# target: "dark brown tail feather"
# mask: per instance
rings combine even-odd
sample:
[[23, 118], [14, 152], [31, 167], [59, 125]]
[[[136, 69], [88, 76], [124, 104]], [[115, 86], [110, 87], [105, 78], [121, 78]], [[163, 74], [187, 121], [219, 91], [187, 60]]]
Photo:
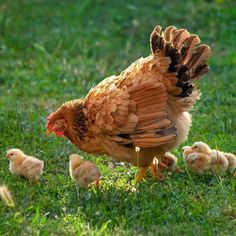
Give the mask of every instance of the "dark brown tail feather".
[[177, 76], [178, 80], [176, 86], [182, 88], [182, 92], [178, 96], [182, 98], [187, 97], [191, 95], [194, 89], [195, 84], [194, 82], [210, 70], [207, 64], [207, 61], [211, 54], [211, 51], [208, 45], [200, 44], [200, 40], [198, 36], [190, 33], [185, 29], [177, 29], [176, 27], [172, 26], [167, 27], [163, 33], [160, 26], [156, 26], [153, 31], [150, 37], [151, 49], [153, 54], [160, 53], [171, 58], [171, 63], [169, 67], [169, 72], [177, 72]]

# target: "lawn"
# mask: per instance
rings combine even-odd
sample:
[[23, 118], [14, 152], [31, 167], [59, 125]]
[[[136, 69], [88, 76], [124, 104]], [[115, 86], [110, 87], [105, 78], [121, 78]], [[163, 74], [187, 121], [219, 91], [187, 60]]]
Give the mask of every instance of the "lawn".
[[[191, 144], [195, 141], [200, 140], [207, 142], [213, 147], [226, 151], [236, 152], [236, 47], [236, 4], [232, 1], [217, 0], [213, 1], [193, 0], [179, 1], [149, 0], [131, 1], [101, 0], [95, 1], [55, 0], [1, 0], [0, 5], [0, 161], [0, 184], [4, 183], [8, 185], [14, 196], [16, 207], [10, 208], [0, 203], [0, 235], [220, 235], [236, 235], [236, 180], [229, 174], [214, 175], [209, 173], [197, 175], [190, 172], [167, 174], [164, 182], [157, 182], [148, 177], [133, 190], [136, 168], [114, 162], [105, 157], [97, 157], [80, 152], [67, 139], [45, 136], [46, 117], [64, 101], [84, 96], [92, 86], [107, 76], [117, 74], [139, 57], [149, 55], [149, 35], [155, 25], [159, 24], [165, 27], [172, 24], [178, 27], [186, 28], [191, 32], [199, 34], [203, 42], [211, 46], [213, 53], [210, 63], [211, 71], [199, 84], [203, 95], [192, 112], [193, 123], [189, 137], [185, 144]], [[36, 156], [45, 161], [45, 171], [39, 184], [31, 184], [23, 179], [11, 175], [8, 169], [8, 162], [5, 158], [6, 150], [13, 147], [22, 148], [25, 152]], [[99, 191], [92, 187], [87, 191], [71, 182], [68, 172], [68, 155], [74, 152], [78, 152], [98, 165], [104, 176]], [[181, 147], [173, 151], [179, 158], [180, 168], [185, 169], [180, 153]]]

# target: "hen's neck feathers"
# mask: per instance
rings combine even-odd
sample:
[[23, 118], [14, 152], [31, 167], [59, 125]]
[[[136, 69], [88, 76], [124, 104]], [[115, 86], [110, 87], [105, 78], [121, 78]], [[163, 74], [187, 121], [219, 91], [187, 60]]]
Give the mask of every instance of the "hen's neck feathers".
[[86, 125], [85, 122], [86, 119], [83, 110], [84, 104], [84, 100], [82, 99], [77, 99], [64, 103], [61, 108], [61, 109], [65, 110], [67, 118], [67, 132], [65, 132], [65, 136], [66, 136], [75, 144], [77, 144], [82, 141], [87, 131]]

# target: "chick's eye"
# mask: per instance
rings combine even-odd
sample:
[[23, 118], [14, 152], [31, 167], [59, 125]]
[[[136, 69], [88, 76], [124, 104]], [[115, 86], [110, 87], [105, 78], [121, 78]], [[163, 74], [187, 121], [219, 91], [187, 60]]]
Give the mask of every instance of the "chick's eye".
[[13, 153], [9, 154], [12, 156], [13, 156]]

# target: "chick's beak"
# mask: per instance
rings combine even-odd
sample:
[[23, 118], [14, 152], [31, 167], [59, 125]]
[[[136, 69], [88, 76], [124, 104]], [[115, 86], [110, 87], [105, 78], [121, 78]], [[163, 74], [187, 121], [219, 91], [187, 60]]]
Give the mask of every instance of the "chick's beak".
[[194, 151], [194, 149], [192, 147], [188, 149], [189, 153], [193, 153]]

